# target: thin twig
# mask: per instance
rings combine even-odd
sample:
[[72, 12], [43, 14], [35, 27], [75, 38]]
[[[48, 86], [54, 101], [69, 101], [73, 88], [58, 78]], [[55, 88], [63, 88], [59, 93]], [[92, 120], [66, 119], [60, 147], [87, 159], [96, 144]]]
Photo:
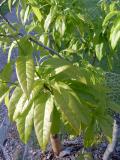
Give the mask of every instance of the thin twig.
[[2, 15], [1, 11], [0, 13], [0, 17], [11, 27], [14, 31], [18, 31], [16, 29], [9, 21], [4, 15]]
[[97, 57], [96, 58], [96, 54], [94, 54], [93, 57], [92, 63], [90, 64], [94, 65], [96, 61]]
[[13, 37], [10, 35], [0, 34], [0, 37]]
[[0, 83], [10, 84], [15, 85], [19, 85], [16, 83], [8, 81], [4, 81], [0, 80]]
[[[59, 53], [51, 48], [50, 48], [46, 46], [42, 43], [36, 40], [31, 37], [27, 38], [32, 42], [47, 50], [52, 54], [50, 55], [56, 55], [61, 58], [63, 58]], [[1, 18], [12, 28], [12, 30], [17, 32], [16, 28], [11, 24], [7, 18], [0, 13]], [[24, 35], [23, 34], [19, 32], [17, 35], [23, 37]]]
[[13, 38], [13, 39], [17, 36], [19, 35], [17, 34], [13, 35], [7, 34], [0, 34], [0, 37], [6, 37]]
[[51, 48], [50, 48], [46, 46], [42, 43], [37, 41], [31, 37], [29, 39], [30, 41], [35, 43], [36, 44], [49, 51], [52, 55], [56, 55], [60, 57], [61, 58], [63, 58], [59, 53]]

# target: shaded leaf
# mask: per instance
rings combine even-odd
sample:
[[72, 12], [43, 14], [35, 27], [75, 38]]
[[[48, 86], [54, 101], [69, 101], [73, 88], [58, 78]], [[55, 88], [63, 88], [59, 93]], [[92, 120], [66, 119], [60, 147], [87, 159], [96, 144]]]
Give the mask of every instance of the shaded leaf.
[[106, 116], [104, 117], [101, 116], [97, 117], [99, 124], [102, 129], [102, 130], [106, 136], [107, 137], [111, 138], [112, 136], [112, 128], [113, 120], [110, 116]]
[[27, 36], [25, 37], [23, 37], [20, 39], [18, 45], [19, 43], [18, 47], [19, 55], [22, 56], [31, 56], [33, 52], [33, 47], [30, 41], [29, 41]]
[[7, 63], [4, 67], [0, 72], [0, 76], [1, 82], [2, 80], [4, 84], [4, 80], [6, 84], [7, 83], [11, 82], [11, 78], [13, 69], [12, 66], [13, 68], [12, 63]]
[[110, 108], [116, 112], [119, 112], [120, 114], [120, 104], [116, 104], [115, 102], [111, 102], [109, 99], [110, 102], [109, 107]]
[[70, 86], [65, 85], [64, 83], [58, 84], [56, 83], [54, 87], [54, 93], [56, 104], [56, 105], [60, 107], [61, 112], [64, 113], [65, 116], [68, 121], [73, 128], [76, 132], [78, 134], [79, 134], [80, 128], [80, 123], [82, 122], [86, 124], [87, 122], [88, 124], [89, 115], [89, 111], [85, 111], [84, 108], [76, 95], [69, 87]]
[[25, 133], [24, 135], [25, 131], [25, 117], [18, 117], [20, 118], [16, 119], [16, 123], [17, 129], [19, 133], [20, 138], [24, 143], [25, 141]]
[[61, 121], [60, 119], [61, 117], [60, 116], [60, 112], [58, 111], [56, 106], [55, 105], [53, 110], [52, 117], [52, 123], [51, 130], [51, 134], [54, 134], [52, 135], [59, 133]]
[[96, 126], [95, 125], [95, 121], [94, 116], [93, 118], [86, 129], [85, 133], [84, 134], [84, 138], [85, 136], [84, 140], [84, 144], [86, 147], [90, 147], [91, 145], [92, 144], [93, 144], [95, 136], [95, 132]]
[[10, 120], [13, 120], [13, 115], [16, 108], [16, 104], [17, 104], [22, 94], [22, 92], [21, 88], [18, 87], [17, 86], [13, 92], [8, 105], [8, 113]]

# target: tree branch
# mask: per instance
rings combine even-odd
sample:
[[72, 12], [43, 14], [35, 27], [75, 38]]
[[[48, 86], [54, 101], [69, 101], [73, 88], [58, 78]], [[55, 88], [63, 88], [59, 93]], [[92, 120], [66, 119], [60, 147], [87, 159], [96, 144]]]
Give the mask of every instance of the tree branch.
[[0, 37], [7, 37], [15, 39], [13, 38], [15, 37], [19, 34], [14, 35], [6, 34], [0, 34]]
[[1, 83], [10, 84], [15, 85], [19, 85], [16, 83], [8, 81], [4, 81], [0, 80]]
[[[32, 42], [47, 50], [49, 51], [51, 55], [56, 55], [61, 58], [63, 58], [59, 53], [51, 48], [50, 48], [46, 46], [42, 43], [36, 40], [31, 37], [27, 38]], [[10, 26], [13, 31], [17, 32], [17, 30], [16, 29], [10, 22], [7, 18], [0, 13], [1, 18]], [[24, 35], [23, 34], [19, 32], [20, 33], [17, 33], [17, 35], [23, 37]]]
[[42, 43], [37, 41], [31, 37], [30, 36], [29, 40], [34, 43], [49, 51], [52, 55], [57, 55], [61, 58], [62, 58], [57, 51], [53, 50], [53, 49], [46, 46]]
[[117, 143], [119, 131], [120, 130], [119, 126], [116, 121], [115, 119], [114, 121], [113, 132], [112, 139], [112, 143], [108, 144], [107, 148], [103, 156], [103, 160], [110, 160], [111, 155], [113, 152]]
[[93, 66], [95, 63], [97, 58], [95, 53], [93, 56], [93, 59], [91, 63]]
[[0, 17], [11, 27], [14, 31], [18, 31], [16, 29], [9, 21], [4, 15], [2, 15], [1, 11], [0, 13]]

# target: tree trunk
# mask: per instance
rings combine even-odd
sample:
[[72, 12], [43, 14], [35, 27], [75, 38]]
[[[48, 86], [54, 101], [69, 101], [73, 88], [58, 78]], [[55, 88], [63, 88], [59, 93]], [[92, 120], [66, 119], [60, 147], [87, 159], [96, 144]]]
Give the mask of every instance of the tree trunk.
[[120, 130], [119, 124], [118, 126], [116, 119], [115, 121], [114, 119], [113, 131], [112, 140], [111, 144], [108, 144], [107, 148], [103, 156], [103, 160], [110, 160], [111, 155], [113, 152], [116, 146], [118, 138], [120, 138], [118, 136], [120, 132], [119, 130]]
[[52, 148], [55, 156], [59, 156], [61, 149], [61, 143], [57, 134], [53, 135], [50, 136]]

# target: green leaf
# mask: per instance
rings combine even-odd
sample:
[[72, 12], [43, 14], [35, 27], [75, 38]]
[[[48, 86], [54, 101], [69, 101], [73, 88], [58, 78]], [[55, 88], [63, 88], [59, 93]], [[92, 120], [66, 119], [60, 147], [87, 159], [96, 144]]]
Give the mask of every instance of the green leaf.
[[17, 104], [16, 105], [15, 111], [13, 117], [13, 121], [15, 121], [18, 117], [19, 119], [20, 113], [21, 115], [22, 110], [27, 99], [25, 94], [23, 94], [20, 98]]
[[120, 17], [119, 19], [115, 25], [114, 24], [111, 30], [110, 39], [112, 48], [115, 49], [119, 40], [120, 40]]
[[11, 13], [12, 7], [12, 0], [8, 0], [8, 6]]
[[53, 21], [56, 10], [56, 7], [51, 7], [50, 11], [45, 20], [44, 25], [45, 32], [47, 32], [49, 27], [52, 22]]
[[34, 84], [33, 89], [30, 95], [30, 97], [25, 103], [23, 107], [22, 106], [21, 116], [23, 116], [27, 115], [34, 102], [38, 95], [41, 91], [43, 88], [43, 82], [39, 80], [36, 80]]
[[58, 111], [56, 106], [55, 105], [53, 110], [52, 117], [52, 123], [51, 130], [51, 134], [54, 134], [52, 135], [59, 133], [61, 122], [60, 117], [61, 119], [60, 115], [61, 116], [59, 111]]
[[34, 112], [34, 126], [37, 138], [40, 145], [43, 150], [45, 150], [47, 144], [49, 140], [50, 133], [51, 127], [51, 119], [53, 108], [53, 96], [49, 96], [48, 94], [42, 93], [41, 93], [35, 101], [34, 104], [35, 105]]
[[84, 145], [87, 147], [89, 147], [93, 144], [95, 136], [95, 121], [94, 116], [93, 118], [89, 124], [84, 134], [84, 138], [85, 136], [84, 141]]
[[60, 32], [62, 36], [64, 35], [66, 27], [65, 22], [64, 16], [62, 19]]
[[22, 56], [31, 56], [33, 52], [33, 47], [30, 41], [29, 42], [27, 35], [26, 37], [22, 37], [19, 41], [18, 43], [18, 47], [19, 55]]
[[33, 126], [33, 119], [34, 115], [33, 117], [34, 113], [34, 107], [33, 105], [26, 116], [19, 116], [16, 120], [16, 124], [19, 134], [21, 140], [25, 143], [27, 143], [30, 138], [32, 132]]
[[18, 130], [20, 138], [24, 143], [25, 141], [25, 133], [24, 135], [25, 131], [25, 117], [19, 117], [16, 121], [17, 130]]
[[5, 84], [6, 83], [11, 81], [12, 71], [13, 70], [12, 67], [12, 63], [7, 63], [4, 67], [0, 72], [0, 77], [1, 81], [3, 81], [3, 84], [5, 80]]
[[109, 116], [104, 116], [106, 117], [100, 116], [98, 116], [97, 119], [101, 128], [102, 128], [102, 130], [107, 137], [111, 138], [112, 136], [112, 129], [113, 119]]
[[110, 105], [108, 102], [109, 106], [108, 104], [109, 108], [110, 108], [116, 112], [119, 112], [120, 114], [120, 104], [116, 104], [115, 102], [111, 102], [111, 100], [108, 101], [110, 101]]
[[103, 56], [103, 48], [104, 44], [102, 43], [98, 44], [95, 46], [96, 55], [99, 61], [101, 61], [101, 60]]
[[8, 86], [7, 85], [7, 84], [0, 82], [0, 104], [1, 104], [9, 90]]
[[9, 93], [8, 91], [5, 95], [4, 102], [7, 108], [8, 108], [9, 100]]
[[33, 127], [34, 123], [33, 119], [34, 117], [34, 105], [33, 105], [30, 110], [26, 117], [25, 122], [25, 143], [27, 143], [30, 138]]
[[45, 67], [47, 67], [46, 70], [48, 67], [47, 77], [48, 75], [52, 78], [50, 79], [54, 78], [57, 81], [67, 80], [72, 78], [75, 79], [84, 79], [86, 81], [85, 77], [83, 73], [85, 72], [83, 70], [78, 67], [73, 65], [73, 64], [68, 61], [64, 59], [59, 59], [61, 58], [53, 57], [55, 58], [50, 58], [46, 61], [43, 63], [43, 67], [41, 68], [42, 70], [44, 66]]
[[7, 92], [8, 88], [7, 84], [0, 82], [0, 98]]
[[[87, 85], [78, 81], [72, 81], [72, 80], [68, 82], [70, 82], [70, 86], [74, 91], [77, 95], [78, 96], [79, 96], [81, 103], [83, 99], [86, 103], [92, 104], [93, 108], [97, 102], [98, 104], [99, 99], [103, 98], [102, 97], [101, 94], [100, 94], [98, 89], [91, 85]], [[103, 92], [102, 93], [103, 95]]]
[[68, 61], [64, 59], [61, 59], [55, 56], [53, 56], [53, 57], [48, 59], [48, 60], [43, 63], [43, 65], [46, 65], [51, 67], [56, 68], [66, 65], [70, 65], [71, 63]]
[[58, 106], [59, 106], [61, 111], [64, 115], [70, 124], [76, 132], [78, 135], [80, 132], [80, 125], [82, 121], [85, 125], [86, 124], [89, 122], [89, 116], [90, 118], [89, 112], [87, 109], [85, 112], [84, 108], [79, 100], [79, 99], [76, 95], [66, 84], [62, 83], [61, 84], [59, 83], [55, 83], [55, 85], [53, 89], [54, 89], [54, 94], [57, 107]]
[[64, 35], [66, 27], [65, 22], [65, 18], [61, 16], [60, 15], [57, 19], [55, 24], [56, 30], [58, 30], [62, 37]]
[[13, 92], [8, 105], [8, 113], [10, 120], [13, 120], [13, 115], [16, 108], [16, 106], [22, 94], [22, 92], [21, 88], [18, 87], [17, 86]]
[[43, 18], [39, 8], [34, 6], [32, 6], [32, 9], [34, 13], [40, 22], [41, 22]]
[[10, 63], [11, 56], [13, 48], [15, 47], [17, 43], [15, 42], [17, 41], [13, 41], [11, 45], [10, 46], [8, 53], [8, 61], [7, 59], [8, 63]]
[[23, 19], [24, 24], [25, 24], [29, 16], [30, 7], [28, 6], [27, 6], [24, 16], [24, 21]]
[[[61, 134], [62, 133], [65, 134], [63, 133], [68, 133], [70, 135], [76, 136], [76, 132], [74, 128], [73, 130], [73, 128], [69, 122], [68, 121], [66, 117], [62, 111], [60, 118], [61, 122], [61, 124], [59, 129]], [[80, 135], [82, 130], [81, 129], [81, 123], [80, 126], [80, 131], [79, 134], [80, 132], [79, 136]], [[77, 133], [77, 135], [78, 135], [78, 134]]]
[[50, 12], [47, 17], [45, 21], [44, 28], [46, 32], [47, 32], [52, 20], [52, 17], [51, 12]]
[[120, 12], [118, 11], [113, 11], [109, 13], [105, 18], [103, 22], [103, 27], [107, 26], [109, 22], [110, 19], [114, 16], [118, 14], [120, 14]]
[[28, 57], [18, 57], [17, 61], [16, 62], [16, 71], [18, 80], [21, 87], [23, 91], [26, 95], [28, 98], [30, 94], [31, 93], [34, 82], [34, 62], [32, 58]]

